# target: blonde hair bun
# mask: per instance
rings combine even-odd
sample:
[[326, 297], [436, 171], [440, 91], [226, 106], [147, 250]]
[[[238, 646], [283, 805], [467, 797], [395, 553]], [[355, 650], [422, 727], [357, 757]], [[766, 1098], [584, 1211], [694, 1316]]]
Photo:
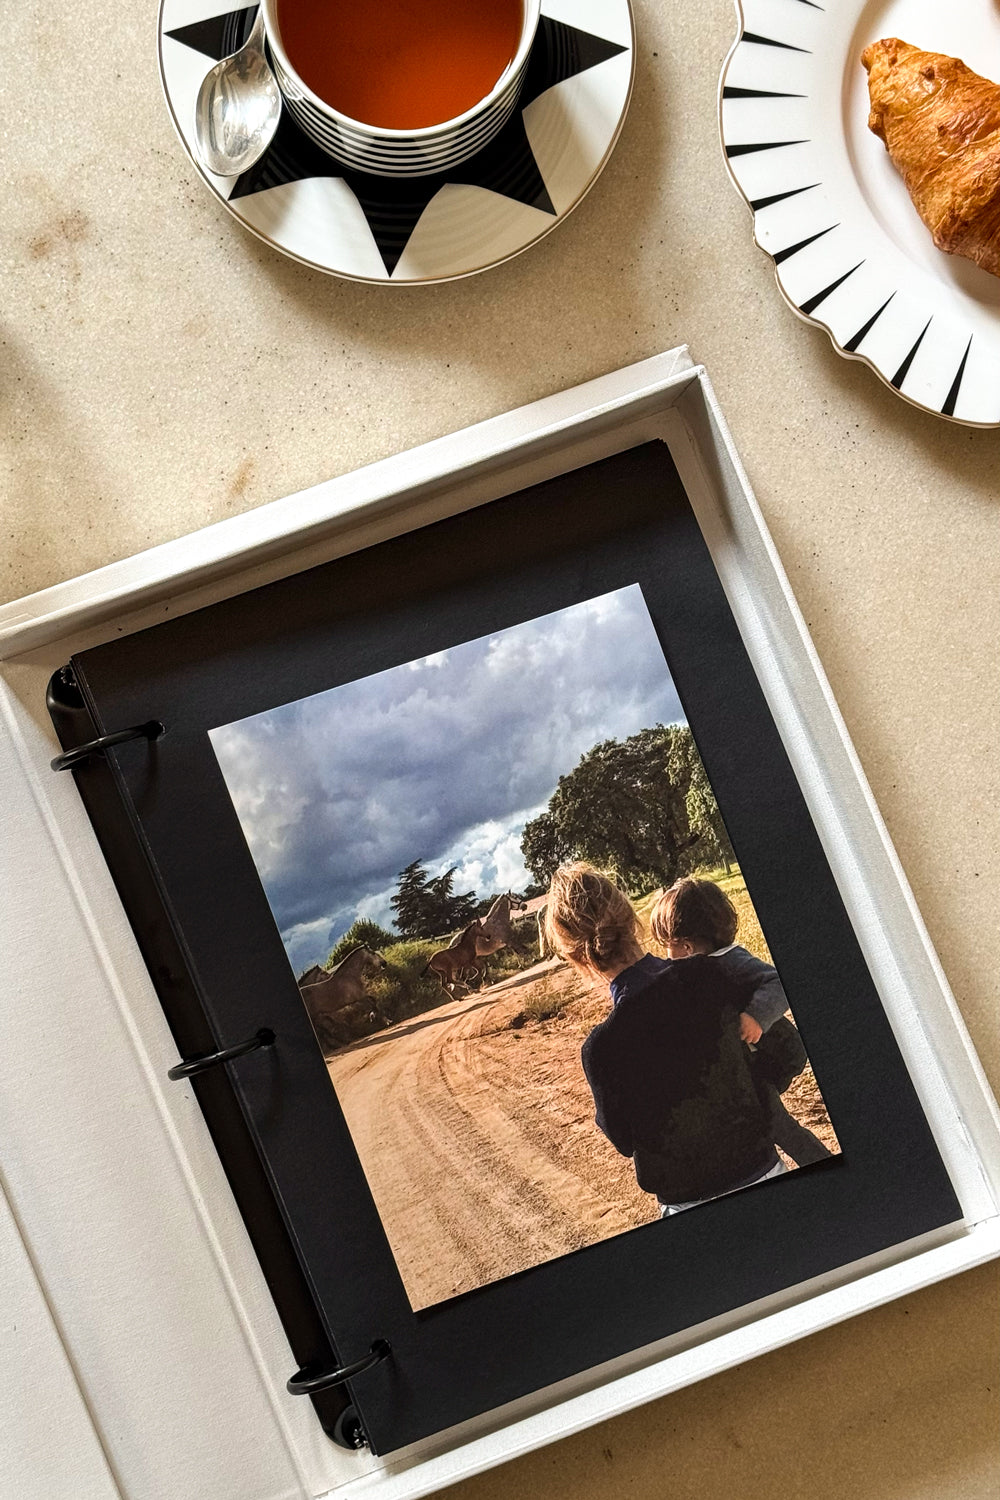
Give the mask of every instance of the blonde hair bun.
[[638, 922], [630, 901], [613, 880], [586, 862], [579, 861], [560, 866], [552, 876], [545, 916], [545, 933], [549, 946], [562, 957], [583, 967], [606, 969], [617, 963], [629, 961], [636, 938]]

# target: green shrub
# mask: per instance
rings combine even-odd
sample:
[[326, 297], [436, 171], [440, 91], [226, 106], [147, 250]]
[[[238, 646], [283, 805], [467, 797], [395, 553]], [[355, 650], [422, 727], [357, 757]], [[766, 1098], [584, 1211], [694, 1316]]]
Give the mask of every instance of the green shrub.
[[330, 952], [323, 967], [330, 969], [340, 962], [351, 951], [360, 946], [366, 946], [378, 952], [399, 941], [397, 937], [370, 919], [359, 916]]
[[381, 951], [387, 966], [383, 972], [369, 982], [369, 992], [386, 1026], [432, 1008], [443, 1002], [446, 997], [436, 976], [422, 974], [430, 958], [440, 945], [427, 940], [410, 940], [395, 943]]
[[487, 982], [493, 984], [531, 967], [539, 961], [537, 942], [530, 947], [523, 949], [508, 946], [479, 961], [487, 965]]

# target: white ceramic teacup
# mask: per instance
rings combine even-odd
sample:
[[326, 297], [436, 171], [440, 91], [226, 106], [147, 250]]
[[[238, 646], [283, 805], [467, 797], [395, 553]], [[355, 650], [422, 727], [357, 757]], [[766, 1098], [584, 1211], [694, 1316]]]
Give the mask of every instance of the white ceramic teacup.
[[[339, 163], [354, 170], [392, 178], [418, 177], [446, 171], [469, 159], [485, 147], [504, 126], [517, 104], [539, 20], [541, 0], [521, 0], [522, 26], [516, 53], [489, 93], [462, 114], [437, 124], [411, 129], [395, 129], [364, 123], [347, 115], [316, 94], [298, 74], [283, 45], [278, 20], [278, 0], [261, 0], [268, 43], [275, 75], [288, 110], [306, 135]], [[341, 0], [351, 5], [366, 0]]]

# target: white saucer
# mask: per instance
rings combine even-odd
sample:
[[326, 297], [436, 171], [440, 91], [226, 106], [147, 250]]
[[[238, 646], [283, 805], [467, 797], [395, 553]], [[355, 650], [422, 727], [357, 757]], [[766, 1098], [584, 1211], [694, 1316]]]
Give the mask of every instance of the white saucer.
[[521, 104], [494, 144], [446, 177], [397, 181], [348, 173], [306, 140], [285, 110], [278, 136], [259, 165], [237, 180], [216, 177], [201, 166], [193, 151], [194, 106], [200, 83], [214, 61], [238, 48], [251, 26], [257, 5], [229, 11], [217, 0], [161, 0], [158, 30], [161, 81], [175, 127], [203, 180], [234, 216], [262, 240], [305, 265], [346, 278], [365, 282], [432, 283], [470, 275], [513, 257], [550, 232], [576, 207], [600, 174], [621, 131], [631, 92], [634, 68], [634, 30], [629, 0], [545, 0]]
[[754, 241], [774, 259], [778, 287], [798, 315], [826, 330], [839, 353], [864, 361], [907, 401], [938, 415], [973, 426], [1000, 426], [1000, 280], [966, 260], [936, 249], [881, 141], [867, 129], [869, 96], [860, 53], [869, 42], [894, 35], [925, 50], [961, 57], [975, 72], [1000, 81], [1000, 16], [994, 3], [942, 6], [939, 0], [801, 0], [741, 0], [741, 30], [720, 78], [720, 128], [730, 173], [754, 213]]

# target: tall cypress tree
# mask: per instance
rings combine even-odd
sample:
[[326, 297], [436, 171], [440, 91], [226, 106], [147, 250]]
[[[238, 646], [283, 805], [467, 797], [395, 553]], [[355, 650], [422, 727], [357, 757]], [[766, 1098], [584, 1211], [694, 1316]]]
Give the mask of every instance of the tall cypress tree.
[[435, 937], [466, 925], [473, 919], [476, 901], [473, 891], [455, 896], [452, 891], [455, 866], [437, 877], [430, 878], [420, 860], [411, 862], [399, 875], [397, 891], [389, 902], [394, 911], [393, 924], [403, 938], [410, 939]]

